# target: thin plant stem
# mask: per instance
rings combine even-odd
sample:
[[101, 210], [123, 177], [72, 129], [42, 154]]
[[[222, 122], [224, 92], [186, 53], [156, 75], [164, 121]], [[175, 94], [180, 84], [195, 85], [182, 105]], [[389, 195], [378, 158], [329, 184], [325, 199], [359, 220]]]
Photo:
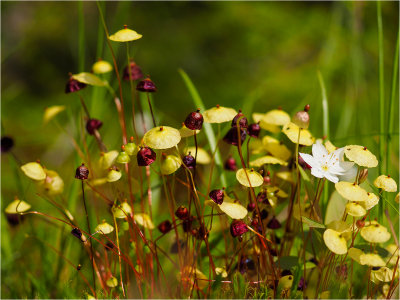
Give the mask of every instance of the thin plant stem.
[[[84, 206], [86, 217], [88, 232], [91, 233], [90, 223], [89, 218], [88, 212], [86, 204], [84, 189], [84, 181], [82, 180], [81, 179], [82, 197]], [[95, 272], [94, 263], [95, 265], [94, 256], [93, 245], [92, 241], [88, 241], [90, 242], [91, 256], [92, 264], [92, 268], [93, 284], [95, 293], [94, 295], [96, 298], [96, 289]]]
[[[379, 161], [381, 162], [379, 165], [379, 174], [382, 174], [383, 170], [383, 160], [385, 148], [385, 142], [383, 133], [385, 129], [385, 99], [384, 88], [385, 90], [384, 81], [384, 60], [383, 31], [382, 20], [381, 1], [377, 1], [377, 17], [378, 37], [379, 71], [379, 108], [380, 118], [379, 129], [380, 133], [379, 140]], [[379, 210], [378, 217], [380, 222], [382, 222], [385, 206], [383, 201], [379, 201]]]
[[157, 126], [156, 123], [153, 111], [151, 102], [149, 93], [147, 92], [146, 92], [148, 104], [150, 109], [151, 114], [153, 123], [154, 128], [155, 127]]

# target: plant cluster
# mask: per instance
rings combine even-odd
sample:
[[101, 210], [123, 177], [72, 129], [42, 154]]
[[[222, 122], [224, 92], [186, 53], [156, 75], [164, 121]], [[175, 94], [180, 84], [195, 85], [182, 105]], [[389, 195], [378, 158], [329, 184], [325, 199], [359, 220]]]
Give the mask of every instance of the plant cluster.
[[[92, 71], [70, 75], [64, 92], [77, 96], [85, 114], [78, 120], [84, 124], [81, 140], [72, 140], [83, 163], [76, 168], [75, 178], [80, 183], [83, 214], [79, 215], [69, 211], [59, 196], [64, 193], [64, 181], [55, 170], [48, 169], [43, 161], [23, 163], [19, 170], [36, 184], [38, 197], [52, 204], [57, 213], [49, 214], [31, 209], [31, 204], [17, 198], [7, 206], [5, 213], [10, 224], [17, 226], [28, 216], [35, 215], [66, 227], [88, 255], [77, 265], [52, 245], [46, 245], [69, 265], [64, 268], [74, 268], [84, 285], [77, 295], [91, 298], [187, 298], [258, 298], [391, 298], [399, 285], [399, 246], [395, 226], [399, 218], [394, 201], [399, 199], [397, 184], [388, 174], [369, 179], [368, 170], [380, 164], [375, 155], [362, 145], [335, 146], [326, 138], [316, 138], [308, 129], [312, 116], [312, 108], [308, 105], [292, 117], [281, 108], [251, 115], [252, 121], [240, 110], [218, 105], [206, 110], [195, 88], [185, 72], [179, 71], [196, 105], [182, 120], [182, 128], [161, 124], [154, 110], [156, 83], [149, 77], [144, 77], [141, 68], [130, 57], [130, 43], [141, 38], [140, 34], [126, 27], [110, 36], [104, 23], [113, 64], [101, 59], [93, 65]], [[103, 122], [93, 117], [80, 91], [88, 86], [104, 87], [115, 104], [122, 142], [119, 150], [103, 141], [101, 133]], [[122, 43], [127, 49], [126, 65], [121, 73], [110, 43]], [[44, 123], [52, 123], [67, 106], [53, 106], [45, 110]], [[123, 98], [122, 89], [130, 89], [132, 113], [130, 118], [124, 110], [127, 100]], [[119, 87], [115, 91], [103, 75], [114, 70]], [[2, 139], [2, 152], [10, 151], [13, 143]], [[325, 196], [329, 184], [335, 188], [330, 198]], [[147, 101], [148, 108], [140, 107], [139, 96]], [[87, 141], [95, 141], [97, 149], [88, 148]], [[388, 209], [397, 213], [394, 221]], [[146, 121], [146, 115], [151, 117], [151, 127]]]

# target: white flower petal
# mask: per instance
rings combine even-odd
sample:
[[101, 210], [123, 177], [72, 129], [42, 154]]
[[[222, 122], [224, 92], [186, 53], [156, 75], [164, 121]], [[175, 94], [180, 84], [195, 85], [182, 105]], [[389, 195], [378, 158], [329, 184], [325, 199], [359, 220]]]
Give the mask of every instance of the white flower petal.
[[308, 154], [303, 153], [299, 153], [299, 154], [304, 161], [313, 168], [318, 166], [319, 165], [318, 161], [316, 161], [314, 157]]
[[316, 167], [312, 167], [311, 172], [311, 173], [314, 177], [321, 178], [325, 177], [324, 174], [320, 168]]
[[330, 181], [334, 183], [335, 183], [339, 182], [339, 178], [336, 176], [328, 172], [327, 171], [324, 175], [325, 178]]
[[323, 143], [314, 143], [312, 147], [312, 153], [314, 158], [319, 161], [325, 161], [328, 155], [328, 151], [326, 149], [322, 144]]

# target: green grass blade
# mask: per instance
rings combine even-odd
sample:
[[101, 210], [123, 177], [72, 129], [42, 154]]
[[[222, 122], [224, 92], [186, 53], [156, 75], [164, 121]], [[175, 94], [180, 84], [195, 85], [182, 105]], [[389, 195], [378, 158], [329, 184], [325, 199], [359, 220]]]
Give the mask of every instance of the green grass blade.
[[[383, 170], [384, 144], [384, 135], [382, 134], [384, 131], [385, 106], [384, 95], [384, 60], [383, 37], [382, 15], [381, 6], [381, 1], [377, 0], [377, 16], [378, 36], [379, 70], [379, 92], [380, 114], [380, 125], [379, 130], [380, 134], [379, 143], [379, 174], [382, 174]], [[380, 221], [382, 221], [385, 207], [384, 206], [384, 202], [380, 200], [379, 205], [379, 212], [378, 216]]]
[[395, 100], [397, 89], [398, 79], [399, 57], [399, 36], [400, 32], [399, 30], [397, 37], [394, 60], [393, 65], [392, 79], [391, 94], [389, 105], [388, 115], [387, 132], [387, 136], [386, 140], [387, 140], [386, 163], [386, 174], [390, 174], [389, 166], [390, 158], [391, 146], [390, 148], [391, 140], [391, 135], [390, 133], [393, 129], [393, 123], [395, 110], [394, 107]]
[[[206, 109], [197, 90], [189, 77], [186, 72], [179, 68], [179, 72], [190, 94], [195, 105], [203, 111]], [[212, 151], [216, 150], [216, 140], [214, 132], [212, 128], [211, 124], [205, 123], [203, 124], [205, 131], [206, 135]], [[215, 156], [215, 162], [217, 166], [220, 170], [220, 176], [221, 182], [223, 186], [227, 186], [226, 178], [224, 172], [222, 172], [223, 164], [219, 150], [217, 149]]]
[[78, 56], [78, 70], [79, 72], [83, 72], [85, 67], [85, 44], [84, 23], [84, 18], [85, 20], [83, 5], [83, 1], [79, 1], [78, 4]]

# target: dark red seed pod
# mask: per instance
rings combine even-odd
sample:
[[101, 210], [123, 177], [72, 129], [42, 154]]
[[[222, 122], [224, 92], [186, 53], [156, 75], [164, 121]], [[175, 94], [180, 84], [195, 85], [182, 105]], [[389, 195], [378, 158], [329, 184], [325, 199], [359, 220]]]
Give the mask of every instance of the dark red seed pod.
[[170, 231], [172, 227], [172, 225], [170, 221], [168, 220], [166, 220], [164, 221], [158, 225], [158, 228], [160, 232], [164, 234]]
[[305, 104], [304, 111], [307, 112], [310, 110], [310, 106], [308, 103], [306, 106]]
[[190, 113], [185, 120], [184, 124], [185, 124], [186, 127], [192, 130], [200, 130], [202, 127], [204, 119], [203, 118], [202, 114], [200, 113], [200, 109], [196, 110], [198, 111], [192, 112]]
[[237, 126], [237, 122], [240, 117], [239, 123], [239, 126], [242, 128], [247, 128], [248, 126], [248, 121], [246, 117], [244, 117], [244, 114], [243, 114], [240, 109], [238, 113], [233, 119], [231, 125], [232, 127], [236, 127]]
[[256, 206], [256, 204], [254, 203], [249, 203], [247, 207], [247, 210], [251, 212], [255, 210]]
[[307, 169], [309, 169], [309, 171], [312, 167], [304, 161], [304, 160], [299, 154], [298, 162], [301, 167], [306, 170]]
[[256, 197], [256, 198], [258, 202], [263, 202], [266, 198], [267, 200], [267, 195], [266, 191], [262, 191], [258, 193]]
[[185, 206], [181, 206], [176, 210], [175, 214], [179, 219], [183, 220], [188, 218], [189, 216], [189, 211]]
[[17, 214], [10, 214], [6, 213], [6, 216], [8, 224], [14, 227], [15, 226], [24, 221], [25, 216]]
[[114, 247], [113, 243], [109, 242], [107, 242], [106, 245], [105, 249], [108, 251], [111, 251]]
[[77, 238], [82, 241], [82, 232], [77, 228], [73, 228], [71, 232], [71, 234]]
[[[137, 80], [143, 77], [142, 71], [141, 69], [135, 62], [131, 61], [128, 66], [125, 67], [123, 71], [123, 78], [125, 81], [129, 81], [130, 79], [133, 81]], [[129, 78], [129, 74], [130, 72], [130, 77], [132, 78]]]
[[187, 168], [192, 169], [196, 166], [196, 161], [194, 157], [190, 154], [190, 151], [189, 154], [183, 157], [182, 160], [183, 163]]
[[279, 221], [274, 217], [268, 222], [267, 227], [271, 229], [277, 229], [281, 228], [281, 225]]
[[12, 138], [7, 136], [3, 136], [1, 139], [1, 152], [4, 153], [9, 152], [12, 148], [14, 146], [14, 142]]
[[365, 221], [361, 219], [360, 219], [356, 221], [356, 224], [357, 228], [361, 229], [362, 228], [365, 226]]
[[86, 128], [88, 133], [91, 135], [93, 135], [96, 129], [97, 131], [103, 124], [100, 120], [94, 119], [89, 119], [86, 124]]
[[194, 219], [194, 218], [190, 216], [190, 217], [187, 218], [183, 220], [182, 225], [183, 231], [187, 233], [187, 232], [191, 232], [192, 223]]
[[89, 171], [89, 170], [82, 162], [82, 165], [77, 168], [76, 171], [75, 178], [77, 179], [84, 180], [88, 179]]
[[260, 127], [259, 123], [253, 123], [248, 126], [248, 132], [249, 136], [256, 138], [258, 138], [260, 133], [261, 128]]
[[267, 218], [268, 216], [268, 211], [266, 209], [262, 209], [264, 210], [261, 210], [260, 215], [261, 219], [263, 220]]
[[156, 159], [156, 154], [152, 149], [147, 147], [144, 147], [140, 149], [137, 154], [137, 160], [138, 166], [147, 166], [153, 163]]
[[224, 197], [224, 189], [214, 189], [216, 190], [212, 190], [209, 194], [209, 197], [216, 203], [219, 205], [223, 203]]
[[234, 237], [240, 236], [247, 232], [249, 230], [247, 227], [246, 223], [240, 220], [234, 220], [231, 224], [230, 229], [231, 235]]
[[136, 87], [136, 90], [144, 92], [156, 92], [157, 90], [157, 89], [154, 83], [150, 78], [146, 78], [138, 83]]
[[225, 170], [232, 171], [237, 171], [237, 165], [235, 159], [233, 157], [229, 157], [225, 162], [224, 166]]
[[76, 92], [86, 87], [86, 84], [80, 82], [76, 80], [71, 77], [70, 78], [67, 83], [65, 89], [65, 93], [69, 93]]
[[[239, 141], [238, 138], [238, 131], [236, 125], [235, 127], [231, 127], [223, 139], [226, 143], [237, 146]], [[243, 145], [247, 135], [246, 130], [245, 130], [242, 128], [240, 128], [240, 135], [241, 145]]]

